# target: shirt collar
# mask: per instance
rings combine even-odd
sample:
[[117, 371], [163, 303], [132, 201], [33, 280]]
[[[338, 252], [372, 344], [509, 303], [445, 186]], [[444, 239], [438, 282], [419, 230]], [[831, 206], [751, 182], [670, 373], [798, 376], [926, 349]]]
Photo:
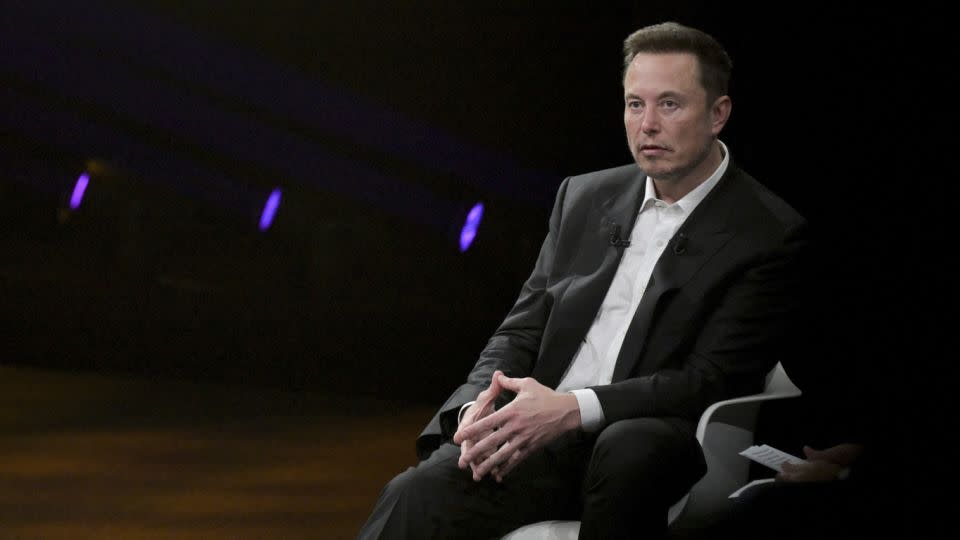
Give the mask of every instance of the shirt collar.
[[[728, 149], [724, 143], [718, 139], [723, 154], [723, 158], [720, 164], [710, 177], [673, 204], [667, 206], [670, 207], [677, 205], [684, 214], [688, 214], [692, 212], [713, 188], [719, 181], [728, 168], [730, 158], [730, 154]], [[656, 198], [656, 192], [651, 178], [648, 175], [645, 180], [645, 193], [643, 201], [641, 205], [641, 210], [645, 209], [659, 199]]]

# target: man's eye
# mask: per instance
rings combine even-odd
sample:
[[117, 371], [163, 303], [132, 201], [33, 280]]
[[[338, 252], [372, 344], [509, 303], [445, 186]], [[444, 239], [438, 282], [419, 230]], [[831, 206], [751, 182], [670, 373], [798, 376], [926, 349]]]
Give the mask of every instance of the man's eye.
[[628, 108], [633, 109], [639, 109], [642, 107], [640, 102], [635, 100], [631, 100], [633, 101], [628, 101], [627, 104]]
[[664, 108], [670, 109], [674, 109], [678, 107], [678, 103], [672, 100], [665, 100], [662, 104]]

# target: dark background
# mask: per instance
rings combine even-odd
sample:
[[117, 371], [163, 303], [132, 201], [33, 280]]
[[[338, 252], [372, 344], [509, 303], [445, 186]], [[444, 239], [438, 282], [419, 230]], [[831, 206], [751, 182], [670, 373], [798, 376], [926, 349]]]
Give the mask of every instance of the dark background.
[[[737, 162], [807, 216], [819, 241], [818, 324], [808, 329], [814, 354], [797, 375], [832, 378], [843, 372], [888, 374], [882, 390], [909, 403], [919, 376], [929, 374], [935, 321], [948, 302], [937, 284], [949, 187], [926, 169], [950, 148], [934, 136], [945, 96], [934, 82], [945, 69], [938, 55], [948, 36], [943, 17], [800, 3], [738, 11], [720, 2], [486, 5], [439, 2], [184, 2], [157, 0], [128, 3], [103, 1], [72, 5], [50, 1], [4, 1], [0, 61], [0, 157], [6, 169], [0, 181], [0, 335], [3, 363], [233, 381], [438, 404], [462, 379], [510, 306], [536, 257], [556, 187], [567, 176], [630, 162], [622, 131], [621, 40], [639, 26], [671, 19], [702, 28], [726, 46], [734, 61], [732, 118], [722, 136]], [[467, 210], [481, 200], [487, 209], [476, 242], [465, 254], [457, 249], [457, 235]], [[262, 233], [256, 227], [266, 196], [277, 186], [284, 195], [273, 227]], [[74, 181], [84, 169], [93, 175], [81, 208], [66, 211]]]

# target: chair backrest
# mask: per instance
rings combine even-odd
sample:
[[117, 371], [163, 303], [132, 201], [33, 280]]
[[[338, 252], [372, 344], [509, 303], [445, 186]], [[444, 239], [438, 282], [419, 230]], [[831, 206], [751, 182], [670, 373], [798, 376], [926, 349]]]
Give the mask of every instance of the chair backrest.
[[781, 363], [779, 361], [774, 368], [767, 374], [766, 379], [764, 393], [767, 394], [776, 395], [785, 397], [790, 396], [797, 396], [801, 395], [801, 391], [791, 380], [788, 376]]

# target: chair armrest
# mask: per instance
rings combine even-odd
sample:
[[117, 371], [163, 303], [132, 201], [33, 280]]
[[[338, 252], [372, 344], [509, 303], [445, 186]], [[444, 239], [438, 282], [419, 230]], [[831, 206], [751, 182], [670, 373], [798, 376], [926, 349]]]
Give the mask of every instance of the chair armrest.
[[[726, 408], [724, 416], [736, 420], [733, 423], [746, 429], [753, 433], [755, 427], [757, 406], [731, 408], [731, 406], [742, 405], [750, 403], [758, 403], [770, 400], [797, 397], [801, 395], [801, 391], [790, 379], [780, 362], [766, 375], [764, 391], [760, 393], [716, 402], [707, 408], [702, 414], [697, 427], [696, 438], [703, 445], [707, 427], [710, 422], [716, 421], [722, 409]], [[742, 410], [739, 415], [734, 409]]]
[[755, 424], [756, 406], [742, 407], [748, 404], [758, 404], [765, 401], [798, 397], [802, 394], [795, 386], [793, 391], [785, 390], [774, 392], [767, 392], [725, 400], [713, 403], [702, 414], [698, 423], [696, 434], [697, 440], [703, 445], [707, 427], [710, 422], [718, 421], [719, 417], [738, 416], [735, 411], [739, 409], [752, 416], [752, 419], [745, 419], [735, 424], [747, 427], [752, 431]]
[[702, 414], [697, 426], [696, 437], [702, 447], [708, 470], [706, 475], [692, 487], [688, 495], [670, 509], [669, 521], [675, 529], [681, 530], [686, 526], [700, 526], [711, 523], [726, 511], [730, 504], [728, 495], [746, 483], [749, 472], [749, 461], [738, 453], [753, 444], [758, 412], [762, 402], [799, 397], [802, 392], [791, 382], [779, 362], [766, 378], [765, 391], [761, 393], [724, 400], [710, 405]]

